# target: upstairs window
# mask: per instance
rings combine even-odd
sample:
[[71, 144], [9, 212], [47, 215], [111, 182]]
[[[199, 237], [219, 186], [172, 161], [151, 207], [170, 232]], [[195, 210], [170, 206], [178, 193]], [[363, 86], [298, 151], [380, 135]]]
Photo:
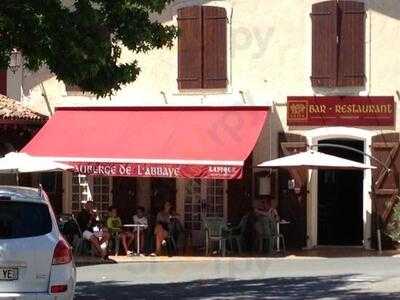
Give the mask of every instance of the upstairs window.
[[311, 79], [313, 87], [329, 87], [362, 86], [365, 84], [365, 16], [366, 16], [364, 3], [355, 1], [328, 1], [312, 5], [312, 75]]
[[194, 6], [192, 7], [186, 7], [178, 10], [178, 27], [180, 32], [178, 40], [178, 89], [222, 89], [227, 87], [227, 16], [225, 8], [206, 6]]

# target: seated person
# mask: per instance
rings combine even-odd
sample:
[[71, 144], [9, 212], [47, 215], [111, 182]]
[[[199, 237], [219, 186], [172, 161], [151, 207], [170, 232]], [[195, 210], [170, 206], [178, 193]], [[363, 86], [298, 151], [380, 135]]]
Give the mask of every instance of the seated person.
[[266, 212], [267, 216], [269, 216], [273, 221], [278, 222], [279, 222], [280, 218], [276, 208], [273, 205], [271, 199], [267, 199], [265, 202]]
[[[138, 224], [143, 226], [141, 227], [140, 228], [140, 248], [142, 249], [139, 249], [142, 254], [144, 250], [144, 244], [146, 231], [148, 228], [148, 220], [146, 216], [145, 215], [145, 211], [144, 207], [140, 206], [139, 206], [136, 213], [133, 217], [133, 220], [134, 224]], [[138, 229], [135, 229], [135, 233], [137, 230]]]
[[242, 218], [239, 225], [240, 229], [241, 230], [244, 242], [243, 241], [245, 251], [254, 251], [256, 248], [256, 244], [258, 228], [258, 215], [254, 206], [251, 206], [248, 211]]
[[162, 247], [167, 245], [167, 241], [166, 241], [169, 235], [170, 217], [170, 211], [171, 207], [170, 202], [168, 202], [168, 201], [164, 203], [163, 208], [157, 215], [156, 221], [156, 225], [154, 231], [154, 232], [156, 239], [156, 255], [160, 255], [161, 253], [161, 249]]
[[265, 216], [270, 218], [274, 221], [277, 222], [279, 221], [279, 217], [278, 213], [276, 209], [272, 204], [272, 203], [271, 199], [266, 199], [262, 201], [257, 202], [259, 203], [258, 204], [255, 209], [256, 214], [257, 214], [260, 216]]
[[170, 234], [175, 242], [177, 244], [179, 241], [180, 236], [184, 233], [184, 228], [180, 220], [180, 216], [173, 207], [171, 210], [171, 215], [170, 220], [171, 224], [170, 229]]
[[109, 212], [109, 216], [107, 220], [107, 226], [109, 230], [112, 235], [118, 235], [118, 237], [122, 242], [122, 244], [127, 255], [131, 255], [133, 251], [129, 251], [129, 247], [131, 243], [133, 240], [133, 235], [131, 232], [127, 231], [122, 231], [122, 223], [121, 219], [117, 215], [117, 210], [114, 206], [110, 206], [108, 210]]
[[103, 258], [107, 258], [108, 254], [107, 255], [106, 245], [110, 237], [108, 230], [100, 226], [100, 220], [96, 212], [93, 207], [93, 202], [90, 200], [86, 201], [82, 201], [83, 205], [83, 209], [78, 213], [77, 218], [77, 222], [82, 232], [82, 238], [90, 242], [96, 252], [97, 255]]

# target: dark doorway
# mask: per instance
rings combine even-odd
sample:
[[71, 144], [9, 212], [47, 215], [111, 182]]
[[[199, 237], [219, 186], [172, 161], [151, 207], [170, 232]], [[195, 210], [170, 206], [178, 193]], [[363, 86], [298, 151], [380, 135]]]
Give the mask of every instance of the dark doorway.
[[[336, 245], [351, 246], [362, 245], [363, 237], [363, 171], [353, 170], [318, 170], [318, 245]], [[358, 162], [364, 162], [364, 156], [351, 150], [331, 147], [320, 147], [318, 151]], [[344, 139], [330, 139], [321, 141], [320, 144], [337, 144], [354, 148], [364, 152], [364, 143], [360, 141]]]
[[39, 182], [48, 196], [51, 204], [56, 215], [61, 214], [63, 210], [62, 202], [63, 194], [63, 176], [62, 172], [50, 172], [48, 173], [41, 173], [39, 178]]
[[162, 208], [163, 204], [167, 201], [171, 203], [172, 209], [176, 209], [176, 195], [177, 191], [176, 186], [176, 178], [152, 178], [152, 191], [151, 206], [150, 210], [151, 214], [155, 216]]
[[133, 216], [137, 205], [136, 200], [136, 178], [132, 177], [113, 177], [113, 187], [112, 191], [113, 195], [113, 204], [117, 209], [119, 215], [124, 223], [131, 223], [133, 220]]

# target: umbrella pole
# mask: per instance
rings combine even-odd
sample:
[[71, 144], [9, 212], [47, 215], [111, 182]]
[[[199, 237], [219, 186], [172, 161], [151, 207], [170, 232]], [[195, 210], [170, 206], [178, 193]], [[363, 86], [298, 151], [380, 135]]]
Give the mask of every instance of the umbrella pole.
[[16, 185], [19, 186], [19, 172], [16, 172]]

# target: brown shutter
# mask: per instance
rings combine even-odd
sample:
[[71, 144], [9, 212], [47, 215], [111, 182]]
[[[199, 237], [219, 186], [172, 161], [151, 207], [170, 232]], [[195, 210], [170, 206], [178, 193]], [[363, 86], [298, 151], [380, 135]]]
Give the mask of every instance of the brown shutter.
[[227, 84], [227, 17], [225, 8], [205, 6], [203, 8], [203, 88], [211, 89], [214, 88], [226, 88]]
[[365, 82], [365, 16], [366, 18], [364, 3], [353, 1], [338, 1], [339, 11], [339, 43], [338, 47], [339, 51], [338, 76], [338, 86], [363, 86]]
[[[278, 177], [279, 187], [279, 213], [281, 218], [290, 221], [290, 225], [286, 226], [287, 231], [284, 233], [289, 247], [296, 248], [300, 248], [306, 246], [307, 236], [307, 194], [308, 172], [305, 170], [289, 170], [279, 169]], [[279, 156], [281, 157], [307, 150], [307, 142], [305, 137], [297, 134], [279, 133]], [[293, 178], [295, 181], [296, 190], [288, 190], [288, 181]]]
[[337, 76], [337, 1], [329, 1], [327, 2], [317, 3], [312, 6], [312, 11], [311, 15], [312, 21], [312, 72], [311, 81], [313, 87], [332, 87], [336, 86]]
[[7, 71], [5, 70], [0, 70], [0, 94], [5, 95], [7, 95]]
[[197, 89], [202, 88], [202, 14], [202, 10], [200, 6], [194, 6], [192, 7], [186, 7], [178, 10], [178, 26], [179, 30], [178, 47], [178, 89]]
[[[392, 213], [394, 205], [398, 202], [399, 188], [399, 176], [400, 158], [399, 153], [400, 137], [399, 133], [392, 133], [388, 134], [384, 134], [373, 137], [372, 142], [372, 156], [376, 158], [390, 169], [389, 173], [386, 168], [373, 160], [370, 162], [377, 168], [372, 171], [372, 196], [373, 206], [373, 226], [372, 231], [373, 241], [374, 245], [376, 241], [376, 231], [377, 227], [381, 228], [385, 233], [388, 221]], [[384, 239], [384, 246], [388, 246], [389, 239]]]

